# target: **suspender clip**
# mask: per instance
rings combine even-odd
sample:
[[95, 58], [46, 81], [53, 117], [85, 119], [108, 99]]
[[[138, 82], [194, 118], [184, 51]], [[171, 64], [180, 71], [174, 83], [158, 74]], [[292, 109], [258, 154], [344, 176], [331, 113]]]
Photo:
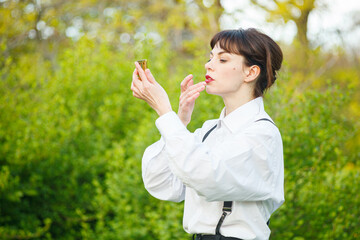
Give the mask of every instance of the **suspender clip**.
[[232, 208], [230, 207], [223, 207], [223, 211], [228, 213], [229, 215], [232, 211]]
[[225, 201], [223, 205], [223, 209], [222, 207], [223, 212], [227, 212], [225, 213], [230, 214], [232, 211], [232, 206], [233, 202], [231, 201]]

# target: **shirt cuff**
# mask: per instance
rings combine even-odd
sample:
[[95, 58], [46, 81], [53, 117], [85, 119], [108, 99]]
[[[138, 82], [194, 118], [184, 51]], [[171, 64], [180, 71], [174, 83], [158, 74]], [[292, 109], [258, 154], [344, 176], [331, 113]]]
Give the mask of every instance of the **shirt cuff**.
[[155, 122], [156, 126], [160, 132], [160, 133], [165, 139], [173, 135], [177, 132], [184, 131], [182, 130], [187, 130], [186, 128], [177, 115], [174, 111], [171, 111], [159, 117]]

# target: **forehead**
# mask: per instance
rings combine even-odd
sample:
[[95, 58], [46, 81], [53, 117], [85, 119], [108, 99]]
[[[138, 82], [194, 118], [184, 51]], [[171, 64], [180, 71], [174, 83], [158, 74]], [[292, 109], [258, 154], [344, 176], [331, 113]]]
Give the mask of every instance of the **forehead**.
[[219, 55], [223, 56], [227, 56], [234, 59], [243, 60], [243, 56], [239, 54], [231, 53], [227, 51], [226, 50], [221, 48], [219, 44], [216, 44], [212, 50], [211, 49], [210, 55], [213, 56], [217, 56], [215, 55], [221, 56]]
[[216, 44], [212, 50], [210, 52], [211, 55], [227, 54], [232, 54], [230, 53], [224, 49], [223, 49], [218, 45], [220, 44]]

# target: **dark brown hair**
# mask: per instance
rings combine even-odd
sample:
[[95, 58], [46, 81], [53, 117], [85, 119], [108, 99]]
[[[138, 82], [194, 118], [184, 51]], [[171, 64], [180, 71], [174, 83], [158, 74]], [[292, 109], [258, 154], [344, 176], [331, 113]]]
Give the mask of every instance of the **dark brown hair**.
[[248, 66], [256, 65], [260, 67], [260, 74], [256, 81], [254, 92], [254, 96], [258, 97], [263, 95], [265, 90], [271, 87], [276, 79], [277, 71], [281, 68], [281, 64], [283, 59], [283, 55], [281, 50], [277, 43], [265, 34], [253, 28], [248, 28], [250, 29], [225, 30], [215, 34], [210, 43], [212, 50], [218, 43], [220, 48], [230, 53], [241, 55], [245, 58], [245, 65]]

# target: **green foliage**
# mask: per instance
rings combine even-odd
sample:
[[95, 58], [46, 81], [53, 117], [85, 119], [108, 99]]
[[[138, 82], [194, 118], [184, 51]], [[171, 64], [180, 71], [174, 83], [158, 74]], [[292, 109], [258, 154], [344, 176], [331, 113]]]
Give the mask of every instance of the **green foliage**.
[[[200, 17], [206, 26], [202, 33], [193, 20], [183, 19], [182, 15], [188, 6], [182, 0], [174, 9], [169, 5], [148, 6], [152, 13], [161, 13], [155, 24], [145, 23], [146, 27], [162, 29], [165, 40], [174, 34], [179, 37], [186, 31], [192, 32], [191, 38], [158, 43], [147, 37], [126, 44], [84, 37], [78, 41], [62, 43], [12, 41], [29, 30], [27, 18], [33, 21], [38, 12], [16, 15], [21, 28], [13, 28], [11, 11], [25, 8], [29, 2], [16, 5], [14, 1], [3, 1], [0, 6], [9, 6], [0, 9], [1, 32], [6, 33], [0, 42], [0, 93], [0, 239], [190, 239], [182, 228], [183, 204], [160, 201], [150, 196], [144, 188], [141, 177], [141, 158], [145, 148], [160, 137], [154, 123], [158, 115], [147, 104], [133, 97], [130, 89], [133, 61], [147, 57], [153, 76], [166, 89], [176, 112], [180, 90], [180, 81], [192, 72], [195, 82], [203, 81], [205, 72], [204, 67], [209, 52], [208, 43], [202, 44], [212, 28], [209, 19], [219, 15], [215, 5], [210, 8], [211, 14]], [[320, 49], [310, 50], [305, 55], [296, 45], [285, 47], [285, 64], [276, 85], [265, 96], [265, 107], [281, 130], [284, 144], [286, 202], [271, 218], [272, 239], [359, 239], [360, 200], [358, 196], [360, 175], [359, 130], [359, 71], [356, 65], [340, 52], [333, 54], [322, 53]], [[203, 93], [197, 102], [189, 129], [194, 131], [207, 119], [217, 118], [223, 106], [221, 98]], [[69, 23], [55, 14], [65, 14], [70, 3], [57, 5], [53, 2], [42, 16], [63, 33]], [[114, 17], [124, 24], [104, 19], [107, 28], [132, 29], [135, 25], [140, 28], [141, 23], [132, 24], [129, 15], [121, 15], [129, 9], [124, 8]], [[194, 1], [199, 12], [204, 8], [201, 1]], [[90, 21], [94, 16], [85, 11], [85, 20]], [[132, 9], [137, 15], [142, 13], [140, 7]], [[89, 2], [82, 0], [80, 7], [88, 6]], [[62, 11], [53, 12], [56, 6], [61, 7]], [[98, 3], [94, 8], [105, 7]], [[143, 1], [135, 1], [138, 7]], [[145, 20], [152, 19], [150, 14]], [[184, 25], [189, 27], [183, 32]], [[178, 32], [171, 30], [175, 26]]]
[[[24, 55], [16, 65], [9, 62], [8, 66], [2, 69], [1, 93], [0, 164], [1, 221], [0, 234], [1, 239], [27, 238], [71, 239], [75, 238], [96, 239], [156, 239], [161, 236], [169, 240], [184, 235], [181, 226], [182, 204], [160, 203], [144, 190], [141, 178], [141, 155], [146, 146], [156, 139], [158, 135], [153, 123], [156, 116], [144, 103], [133, 98], [130, 87], [134, 58], [128, 59], [129, 52], [113, 52], [112, 48], [105, 45], [95, 45], [92, 41], [84, 40], [61, 52], [55, 66], [36, 55]], [[160, 54], [148, 56], [154, 74], [165, 79], [169, 75], [165, 65], [160, 64], [162, 59], [170, 62], [173, 57], [166, 49], [158, 49]], [[146, 44], [138, 44], [139, 53], [150, 50], [140, 48]], [[173, 85], [170, 81], [166, 85]]]
[[[354, 183], [360, 181], [358, 152], [349, 152], [345, 144], [354, 141], [359, 124], [352, 121], [343, 114], [344, 107], [350, 102], [354, 94], [354, 89], [341, 89], [332, 82], [328, 80], [328, 87], [323, 91], [316, 89], [311, 89], [304, 92], [298, 92], [280, 87], [276, 88], [267, 99], [277, 123], [282, 133], [284, 146], [285, 168], [285, 190], [286, 202], [272, 217], [271, 226], [273, 230], [272, 239], [357, 239], [358, 235], [359, 209], [360, 202], [356, 192], [358, 188]], [[281, 85], [285, 85], [291, 76], [283, 77]], [[350, 207], [353, 211], [347, 211]]]
[[[134, 60], [144, 56], [148, 58], [153, 74], [169, 93], [173, 108], [177, 109], [180, 82], [187, 74], [192, 73], [196, 82], [202, 81], [204, 73], [203, 67], [208, 49], [200, 49], [194, 59], [183, 61], [168, 50], [168, 46], [157, 47], [145, 42], [139, 44], [136, 52], [127, 51], [117, 52], [105, 44], [97, 45], [85, 39], [63, 50], [54, 64], [35, 54], [22, 56], [14, 65], [10, 60], [2, 71], [0, 111], [0, 165], [1, 220], [0, 235], [4, 239], [25, 238], [52, 239], [184, 239], [188, 237], [181, 227], [183, 205], [160, 201], [150, 196], [143, 187], [141, 176], [141, 158], [145, 147], [157, 140], [159, 135], [154, 125], [156, 114], [144, 103], [132, 97], [130, 86]], [[283, 137], [286, 173], [286, 204], [272, 217], [271, 226], [273, 230], [272, 239], [355, 239], [358, 233], [356, 229], [360, 203], [357, 197], [359, 176], [358, 152], [349, 150], [347, 143], [354, 140], [358, 123], [342, 113], [356, 92], [353, 88], [341, 87], [329, 78], [326, 88], [298, 90], [294, 81], [303, 75], [289, 73], [287, 65], [276, 85], [265, 98], [267, 107], [280, 129]], [[203, 93], [197, 103], [190, 129], [194, 130], [207, 119], [217, 117], [223, 105], [221, 98]], [[337, 78], [344, 76], [337, 70]]]

